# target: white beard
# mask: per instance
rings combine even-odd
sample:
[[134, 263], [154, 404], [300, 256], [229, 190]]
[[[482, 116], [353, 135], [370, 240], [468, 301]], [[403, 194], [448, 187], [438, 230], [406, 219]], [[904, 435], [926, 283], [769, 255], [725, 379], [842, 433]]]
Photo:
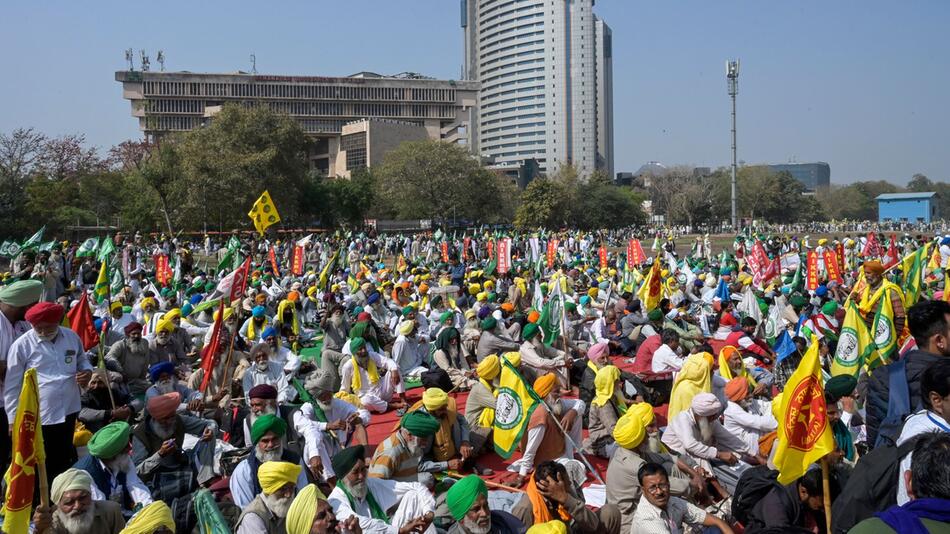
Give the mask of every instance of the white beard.
[[701, 417], [697, 417], [697, 423], [699, 427], [702, 442], [708, 445], [712, 444], [714, 436], [713, 428], [708, 419]]
[[154, 420], [150, 420], [150, 428], [161, 440], [166, 440], [172, 437], [174, 433], [175, 429], [174, 424], [168, 427], [163, 426], [153, 419]]
[[559, 399], [553, 400], [549, 398], [545, 400], [549, 406], [551, 410], [551, 414], [555, 417], [560, 418], [563, 414], [564, 408]]
[[87, 507], [83, 513], [78, 515], [65, 514], [60, 510], [55, 510], [54, 513], [58, 518], [67, 531], [71, 534], [91, 534], [91, 529], [94, 518], [94, 506], [92, 505]]
[[129, 455], [124, 453], [116, 458], [103, 462], [110, 471], [115, 474], [122, 473], [128, 473], [132, 467], [131, 459]]
[[344, 479], [344, 484], [352, 496], [357, 499], [361, 500], [365, 499], [368, 492], [368, 486], [365, 480], [355, 485]]
[[293, 501], [294, 497], [278, 497], [275, 495], [267, 495], [262, 493], [262, 499], [269, 510], [276, 516], [281, 519], [286, 518], [290, 507]]
[[466, 516], [461, 520], [460, 525], [463, 531], [469, 534], [488, 534], [491, 530], [491, 524], [490, 515], [486, 525], [484, 526], [479, 525], [477, 521], [472, 521]]
[[263, 452], [259, 449], [255, 447], [255, 455], [258, 460], [262, 463], [270, 461], [280, 461], [283, 451], [283, 447], [282, 445], [270, 451]]
[[176, 391], [175, 390], [175, 384], [173, 380], [166, 381], [160, 381], [155, 383], [154, 385], [159, 392], [162, 395]]
[[661, 442], [659, 437], [659, 433], [654, 433], [648, 435], [643, 445], [648, 452], [655, 453], [660, 453], [662, 449]]
[[260, 417], [267, 414], [277, 415], [278, 410], [275, 406], [267, 405], [260, 414], [252, 412], [248, 413], [248, 423], [249, 427], [252, 427], [255, 421]]

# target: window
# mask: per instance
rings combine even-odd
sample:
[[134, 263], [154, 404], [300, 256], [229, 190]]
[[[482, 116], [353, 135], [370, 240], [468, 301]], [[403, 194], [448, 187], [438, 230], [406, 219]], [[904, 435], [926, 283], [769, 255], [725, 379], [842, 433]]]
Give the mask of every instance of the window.
[[367, 163], [366, 142], [366, 132], [357, 133], [345, 135], [341, 137], [341, 150], [346, 151], [346, 161], [347, 169], [351, 171], [357, 169], [366, 167]]

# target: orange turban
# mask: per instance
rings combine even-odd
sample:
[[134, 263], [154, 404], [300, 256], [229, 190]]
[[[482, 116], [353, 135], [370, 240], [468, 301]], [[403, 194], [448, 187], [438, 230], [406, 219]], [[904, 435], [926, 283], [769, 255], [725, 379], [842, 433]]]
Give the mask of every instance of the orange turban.
[[514, 311], [514, 306], [511, 302], [506, 302], [501, 304], [500, 308], [504, 311], [510, 313]]
[[880, 261], [876, 260], [871, 260], [864, 262], [863, 266], [866, 273], [871, 273], [879, 276], [884, 273], [884, 266]]
[[291, 301], [292, 302], [296, 302], [299, 300], [300, 294], [298, 291], [290, 291], [287, 296], [287, 300]]
[[548, 373], [541, 376], [536, 379], [533, 385], [535, 392], [542, 398], [547, 396], [552, 391], [556, 384], [557, 380], [556, 375], [552, 373]]
[[181, 395], [177, 392], [173, 392], [156, 396], [150, 398], [147, 402], [147, 410], [150, 416], [154, 419], [166, 419], [175, 414], [180, 403]]
[[741, 377], [734, 378], [727, 383], [725, 387], [725, 394], [728, 399], [734, 402], [738, 402], [746, 398], [749, 392], [749, 384], [745, 377], [739, 376]]
[[531, 310], [533, 311], [530, 311], [527, 318], [530, 323], [537, 323], [540, 317], [540, 313], [535, 310]]

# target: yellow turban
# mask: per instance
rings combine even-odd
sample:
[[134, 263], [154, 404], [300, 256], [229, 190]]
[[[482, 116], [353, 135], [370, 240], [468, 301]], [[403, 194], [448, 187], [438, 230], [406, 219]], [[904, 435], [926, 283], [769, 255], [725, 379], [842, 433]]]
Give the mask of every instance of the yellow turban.
[[288, 483], [296, 483], [302, 469], [300, 465], [288, 462], [276, 461], [271, 461], [262, 463], [258, 471], [258, 479], [264, 493], [268, 495], [273, 494]]
[[543, 523], [535, 524], [527, 530], [526, 534], [567, 534], [568, 531], [565, 523], [559, 520], [554, 520]]
[[63, 494], [67, 491], [80, 490], [91, 493], [92, 478], [86, 471], [75, 468], [70, 468], [59, 475], [55, 477], [50, 488], [52, 504], [59, 504]]
[[467, 320], [469, 320], [474, 319], [477, 315], [477, 311], [473, 308], [469, 308], [471, 309], [466, 310], [464, 316]]
[[593, 406], [603, 406], [608, 402], [614, 399], [615, 382], [620, 378], [620, 372], [618, 368], [612, 365], [607, 365], [597, 371], [594, 381], [595, 390], [596, 394], [592, 402]]
[[646, 436], [646, 427], [640, 415], [631, 409], [617, 420], [612, 433], [615, 440], [618, 445], [627, 449], [633, 449], [640, 445], [640, 444]]
[[484, 282], [484, 287], [486, 290], [495, 288], [494, 287], [494, 282], [491, 280], [489, 280]]
[[708, 393], [712, 392], [711, 375], [711, 358], [707, 358], [705, 353], [697, 353], [689, 356], [675, 379], [671, 394], [667, 418], [671, 421], [679, 413], [690, 408], [690, 404], [694, 396], [704, 392]]
[[141, 301], [140, 306], [143, 309], [150, 305], [157, 306], [156, 300], [152, 297], [146, 297]]
[[492, 354], [487, 356], [480, 362], [476, 368], [477, 373], [479, 378], [489, 381], [497, 377], [501, 369], [501, 365], [497, 355]]
[[478, 292], [476, 295], [476, 301], [482, 302], [487, 300], [487, 293], [485, 292]]
[[170, 321], [176, 318], [181, 318], [181, 312], [180, 308], [175, 308], [165, 313], [162, 319], [166, 319]]
[[539, 377], [534, 381], [533, 388], [538, 395], [543, 398], [547, 396], [552, 391], [556, 384], [557, 380], [556, 375], [552, 373], [548, 373]]
[[470, 295], [474, 295], [478, 294], [481, 290], [481, 285], [477, 283], [472, 283], [474, 284], [470, 284], [468, 290]]
[[514, 367], [519, 367], [521, 363], [521, 357], [520, 352], [516, 351], [508, 352], [503, 355], [504, 359], [510, 363]]
[[163, 501], [154, 501], [140, 510], [126, 525], [120, 534], [151, 534], [160, 527], [168, 528], [171, 532], [175, 533], [176, 529], [171, 510]]
[[422, 401], [427, 411], [429, 412], [443, 408], [448, 405], [448, 396], [445, 391], [440, 388], [428, 388], [423, 392]]
[[[737, 377], [733, 373], [731, 368], [728, 363], [729, 360], [734, 353], [738, 353], [741, 360], [741, 354], [737, 348], [731, 345], [727, 345], [721, 349], [718, 357], [719, 367], [719, 374], [727, 381]], [[743, 363], [739, 376], [746, 378], [752, 387], [756, 387], [757, 383], [753, 378], [751, 374]]]
[[117, 309], [122, 310], [123, 306], [122, 302], [118, 301], [114, 301], [110, 304], [109, 308], [110, 312], [114, 311]]
[[310, 534], [316, 514], [318, 500], [326, 500], [324, 494], [319, 490], [315, 484], [309, 484], [296, 495], [288, 511], [286, 519], [286, 528], [287, 534]]
[[[233, 308], [228, 307], [224, 309], [224, 315], [223, 320], [228, 320], [233, 314]], [[215, 311], [213, 315], [213, 320], [217, 321], [220, 312], [219, 311]]]
[[175, 326], [169, 318], [163, 317], [158, 323], [156, 329], [157, 333], [165, 332], [170, 333], [174, 331]]
[[413, 328], [415, 324], [415, 322], [411, 320], [407, 320], [400, 323], [398, 330], [399, 334], [404, 336], [409, 335]]
[[641, 402], [631, 405], [628, 409], [627, 414], [632, 414], [639, 417], [645, 427], [653, 423], [655, 418], [655, 414], [653, 406], [645, 402]]

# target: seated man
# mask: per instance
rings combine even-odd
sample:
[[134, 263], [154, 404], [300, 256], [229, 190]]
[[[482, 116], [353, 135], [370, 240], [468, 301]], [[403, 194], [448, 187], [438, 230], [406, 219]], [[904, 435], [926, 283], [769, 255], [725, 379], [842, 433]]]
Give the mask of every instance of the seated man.
[[[581, 400], [562, 399], [556, 386], [557, 380], [554, 374], [549, 373], [540, 377], [534, 382], [533, 389], [545, 402], [536, 407], [527, 424], [527, 431], [522, 438], [520, 446], [523, 452], [522, 458], [512, 463], [507, 470], [518, 472], [519, 476], [515, 480], [514, 485], [520, 486], [527, 482], [527, 475], [538, 465], [544, 462], [561, 458], [572, 459], [575, 451], [575, 445], [580, 446], [582, 431], [582, 418], [586, 407]], [[561, 428], [567, 431], [573, 441], [567, 440], [555, 421], [555, 417], [559, 419]]]
[[280, 533], [285, 532], [285, 524], [288, 513], [297, 491], [296, 482], [300, 476], [302, 469], [299, 464], [279, 461], [266, 461], [259, 466], [257, 477], [261, 490], [247, 506], [242, 506], [243, 510], [237, 522], [235, 534], [259, 534], [276, 532]]
[[767, 434], [776, 430], [778, 424], [770, 409], [759, 410], [750, 394], [751, 387], [746, 377], [740, 376], [731, 380], [726, 384], [725, 394], [728, 400], [723, 419], [723, 427], [735, 436], [743, 440], [750, 447], [759, 448], [759, 440]]
[[126, 525], [119, 504], [111, 501], [93, 499], [92, 493], [93, 481], [88, 473], [79, 469], [71, 468], [54, 478], [50, 491], [51, 504], [55, 507], [52, 512], [42, 507], [37, 507], [33, 514], [34, 532], [38, 533], [47, 532], [71, 534], [119, 534]]
[[649, 462], [662, 464], [670, 475], [670, 491], [673, 495], [685, 498], [692, 489], [699, 490], [704, 484], [701, 473], [697, 470], [691, 470], [683, 462], [664, 451], [659, 438], [659, 431], [655, 423], [653, 407], [646, 403], [639, 403], [631, 406], [619, 420], [612, 431], [618, 447], [609, 461], [606, 476], [607, 502], [616, 504], [621, 514], [621, 533], [630, 532], [634, 514], [642, 492], [637, 474], [641, 466]]
[[671, 485], [666, 469], [660, 464], [646, 463], [638, 470], [638, 482], [643, 491], [633, 519], [636, 531], [665, 533], [681, 533], [684, 524], [714, 527], [724, 534], [733, 534], [733, 529], [721, 519], [682, 499], [670, 495]]
[[423, 456], [428, 449], [433, 435], [442, 427], [438, 419], [427, 413], [420, 411], [410, 411], [403, 416], [396, 431], [379, 444], [369, 465], [369, 476], [375, 478], [390, 479], [401, 481], [422, 482], [430, 487], [434, 485], [434, 479], [430, 472], [441, 471], [431, 462], [422, 462]]
[[[435, 501], [429, 490], [418, 482], [402, 482], [385, 478], [368, 477], [364, 446], [358, 445], [344, 449], [332, 458], [332, 467], [338, 478], [336, 485], [328, 497], [328, 501], [338, 521], [345, 526], [354, 515], [358, 518], [360, 529], [365, 532], [390, 532], [397, 531], [401, 534], [416, 533], [435, 534], [436, 530], [432, 523], [434, 517]], [[427, 414], [421, 414], [431, 419]]]
[[499, 354], [519, 350], [519, 343], [498, 330], [497, 325], [497, 321], [494, 317], [488, 316], [481, 321], [480, 326], [481, 332], [478, 338], [475, 354], [478, 362], [490, 354]]
[[558, 518], [568, 524], [570, 532], [579, 533], [618, 534], [620, 529], [620, 514], [615, 504], [605, 504], [598, 513], [588, 508], [579, 490], [570, 480], [565, 466], [555, 461], [546, 461], [539, 464], [529, 482], [525, 492], [512, 510], [512, 514], [528, 527]]
[[179, 381], [177, 377], [174, 365], [170, 362], [160, 362], [149, 367], [149, 376], [152, 384], [146, 392], [146, 401], [154, 397], [174, 392], [177, 392], [182, 400], [183, 405], [179, 407], [179, 411], [191, 410], [192, 411], [198, 411], [202, 409], [203, 405], [201, 392], [190, 389]]
[[392, 359], [396, 362], [401, 376], [406, 377], [419, 378], [427, 369], [424, 358], [428, 356], [429, 343], [420, 344], [417, 333], [418, 325], [414, 320], [402, 320], [397, 329], [397, 336], [391, 350]]
[[108, 374], [105, 369], [96, 369], [92, 373], [87, 389], [82, 393], [81, 400], [82, 407], [77, 419], [84, 424], [89, 431], [95, 432], [110, 422], [115, 421], [132, 421], [137, 411], [130, 406], [130, 399], [128, 395], [123, 393], [117, 388], [110, 388]]
[[131, 427], [125, 422], [114, 422], [97, 431], [87, 445], [89, 454], [79, 460], [74, 467], [88, 473], [93, 482], [90, 490], [93, 501], [112, 501], [120, 504], [122, 513], [128, 517], [140, 506], [149, 505], [153, 500], [150, 491], [138, 477], [130, 456]]
[[682, 367], [686, 360], [686, 357], [680, 356], [677, 352], [680, 345], [680, 340], [679, 336], [675, 331], [665, 329], [660, 332], [662, 344], [653, 354], [651, 365], [651, 371], [656, 374], [679, 371]]
[[322, 479], [328, 481], [335, 477], [331, 460], [334, 455], [351, 444], [366, 444], [368, 440], [366, 428], [370, 421], [370, 412], [362, 408], [357, 408], [348, 402], [334, 397], [334, 378], [330, 373], [316, 371], [307, 377], [305, 387], [312, 398], [311, 402], [304, 403], [293, 416], [293, 423], [298, 435], [304, 437], [303, 458], [307, 463], [312, 473], [322, 473]]
[[[345, 521], [338, 523], [331, 507], [325, 497], [315, 484], [311, 484], [297, 493], [288, 511], [286, 523], [286, 534], [335, 534], [339, 532], [359, 532], [359, 516], [353, 515]], [[338, 524], [340, 529], [336, 530]]]
[[533, 369], [539, 376], [546, 373], [554, 373], [562, 390], [568, 392], [570, 388], [569, 372], [571, 365], [571, 360], [565, 352], [546, 346], [541, 335], [540, 329], [536, 323], [528, 323], [522, 331], [523, 342], [519, 349], [521, 355], [522, 365]]
[[292, 397], [292, 390], [289, 386], [288, 379], [281, 364], [271, 360], [271, 347], [265, 343], [258, 343], [251, 348], [250, 355], [253, 364], [245, 373], [242, 380], [242, 387], [246, 397], [253, 387], [264, 384], [270, 385], [276, 388], [278, 392], [278, 403], [288, 403]]
[[[121, 376], [121, 380], [126, 386], [131, 397], [141, 397], [149, 387], [148, 377], [149, 359], [149, 352], [148, 341], [142, 338], [142, 325], [136, 322], [131, 322], [124, 328], [125, 338], [111, 346], [106, 356], [106, 366], [111, 371], [117, 371]], [[145, 404], [139, 404], [139, 409]]]
[[591, 402], [589, 413], [589, 434], [585, 448], [598, 456], [608, 459], [612, 457], [617, 445], [614, 440], [612, 433], [618, 419], [627, 409], [627, 402], [624, 398], [622, 392], [623, 382], [621, 381], [619, 369], [612, 365], [608, 365], [598, 370], [595, 380], [597, 394]]
[[422, 400], [413, 405], [410, 410], [428, 413], [437, 419], [441, 425], [431, 441], [420, 466], [420, 471], [439, 472], [446, 470], [466, 469], [473, 467], [478, 474], [489, 475], [493, 472], [475, 465], [474, 449], [469, 440], [470, 432], [467, 420], [458, 413], [455, 399], [450, 397], [441, 388], [426, 388]]
[[[784, 486], [779, 485], [768, 492], [757, 502], [751, 506], [745, 526], [747, 532], [769, 529], [785, 532], [827, 532], [823, 503], [823, 480], [820, 468], [812, 468], [798, 480]], [[832, 503], [839, 493], [839, 485], [836, 477], [832, 475], [829, 480]]]
[[447, 373], [452, 382], [453, 386], [463, 391], [468, 390], [475, 384], [474, 373], [464, 355], [461, 343], [461, 335], [456, 328], [450, 326], [442, 329], [434, 343], [432, 358], [434, 363]]
[[175, 521], [169, 506], [162, 501], [155, 501], [141, 510], [126, 524], [126, 528], [120, 534], [174, 534], [176, 528]]
[[183, 348], [172, 338], [172, 333], [174, 329], [174, 324], [169, 320], [162, 319], [158, 321], [155, 331], [150, 333], [148, 337], [149, 341], [149, 363], [154, 364], [160, 362], [171, 362], [177, 368], [186, 364], [186, 355]]
[[718, 420], [722, 407], [718, 399], [711, 393], [704, 392], [696, 395], [690, 404], [690, 408], [679, 413], [670, 421], [662, 440], [671, 450], [683, 456], [684, 461], [691, 465], [697, 465], [711, 473], [713, 470], [710, 462], [717, 460], [732, 466], [739, 461], [737, 454], [755, 458], [761, 463], [765, 464], [765, 458], [760, 455], [758, 446], [752, 446], [726, 430]]
[[[251, 438], [254, 446], [253, 452], [236, 466], [229, 481], [229, 485], [234, 503], [241, 508], [247, 507], [261, 491], [258, 474], [261, 465], [266, 462], [285, 462], [296, 465], [302, 465], [298, 455], [284, 447], [283, 439], [287, 431], [287, 422], [272, 414], [266, 414], [261, 416], [255, 421], [251, 431]], [[308, 483], [306, 476], [301, 469], [297, 477], [297, 489], [303, 489]]]
[[587, 353], [588, 360], [581, 379], [580, 388], [580, 399], [588, 404], [596, 395], [596, 390], [594, 381], [597, 371], [605, 366], [610, 364], [609, 357], [609, 345], [606, 343], [596, 343], [590, 347]]
[[510, 513], [498, 510], [489, 510], [487, 487], [484, 481], [476, 475], [470, 475], [452, 484], [446, 494], [446, 503], [452, 518], [456, 522], [448, 529], [448, 534], [521, 534], [525, 528], [524, 524]]
[[[361, 404], [372, 412], [383, 413], [390, 409], [398, 409], [406, 406], [405, 395], [405, 387], [395, 362], [389, 358], [379, 356], [374, 352], [368, 351], [365, 340], [361, 337], [349, 339], [348, 346], [353, 356], [345, 360], [341, 368], [341, 391], [345, 393], [353, 393], [359, 396]], [[380, 376], [380, 367], [386, 371], [385, 376]], [[400, 398], [394, 400], [394, 393], [398, 393]]]
[[[214, 435], [217, 427], [213, 421], [176, 413], [180, 402], [180, 393], [173, 392], [153, 397], [147, 402], [144, 420], [132, 429], [132, 458], [139, 476], [151, 490], [153, 498], [170, 500], [191, 492], [195, 482], [202, 484], [213, 477]], [[200, 437], [195, 449], [186, 454], [182, 449], [185, 432]]]
[[494, 381], [500, 376], [501, 368], [500, 358], [496, 355], [488, 355], [478, 365], [476, 371], [478, 380], [472, 388], [466, 400], [464, 416], [470, 429], [469, 439], [473, 449], [473, 454], [477, 455], [481, 453], [483, 449], [489, 449], [492, 445], [491, 435], [493, 428], [496, 403], [496, 387]]
[[266, 315], [266, 308], [262, 305], [256, 305], [251, 310], [251, 316], [244, 323], [239, 330], [239, 334], [250, 343], [254, 343], [263, 341], [262, 336], [264, 330], [270, 326], [270, 320]]
[[300, 368], [302, 362], [299, 358], [291, 349], [292, 343], [280, 343], [280, 336], [274, 327], [268, 327], [262, 334], [262, 342], [266, 344], [270, 347], [270, 360], [281, 366], [285, 373], [295, 374]]
[[290, 420], [292, 409], [289, 405], [278, 404], [278, 391], [274, 386], [267, 384], [262, 384], [251, 388], [247, 395], [247, 401], [249, 410], [243, 422], [244, 436], [244, 443], [249, 445], [252, 443], [251, 436], [251, 429], [258, 418], [266, 414], [272, 414], [285, 421]]

